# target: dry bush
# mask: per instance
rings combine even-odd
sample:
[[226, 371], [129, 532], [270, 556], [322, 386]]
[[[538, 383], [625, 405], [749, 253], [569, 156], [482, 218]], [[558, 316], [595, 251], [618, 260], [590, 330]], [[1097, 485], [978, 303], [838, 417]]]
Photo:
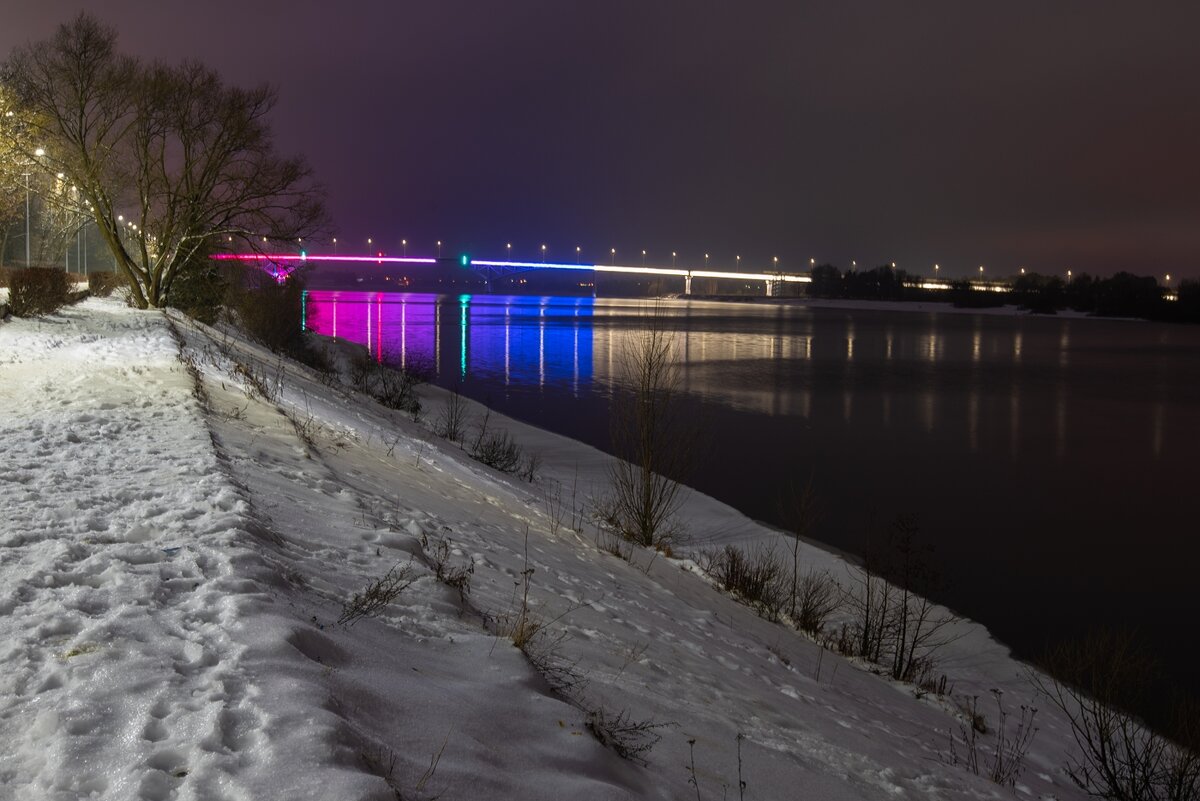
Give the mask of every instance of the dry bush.
[[517, 473], [521, 468], [523, 457], [522, 450], [506, 430], [493, 430], [489, 429], [490, 409], [482, 420], [476, 437], [471, 446], [469, 453], [475, 459], [488, 466], [505, 473]]
[[1038, 709], [1025, 705], [1020, 705], [1020, 716], [1010, 732], [1008, 712], [1003, 703], [1002, 691], [993, 688], [990, 692], [997, 703], [997, 722], [993, 729], [994, 741], [990, 748], [982, 744], [979, 736], [988, 734], [989, 730], [983, 715], [978, 709], [978, 697], [965, 698], [960, 706], [959, 737], [950, 734], [949, 753], [944, 759], [948, 764], [962, 766], [976, 775], [983, 775], [1001, 786], [1013, 787], [1023, 768], [1025, 758], [1039, 729], [1034, 724]]
[[91, 272], [87, 278], [89, 292], [93, 295], [99, 297], [106, 297], [111, 296], [113, 292], [125, 285], [125, 284], [115, 272], [107, 271]]
[[669, 724], [633, 720], [625, 710], [614, 715], [601, 709], [595, 709], [587, 713], [585, 725], [601, 744], [612, 749], [620, 757], [645, 765], [645, 757], [661, 739], [658, 731]]
[[435, 425], [435, 434], [453, 442], [462, 442], [468, 421], [468, 409], [466, 401], [455, 388], [446, 398]]
[[827, 571], [816, 572], [811, 570], [796, 584], [792, 601], [792, 619], [796, 627], [815, 638], [819, 638], [830, 615], [841, 606], [842, 588]]
[[474, 573], [475, 564], [473, 558], [468, 557], [468, 562], [464, 565], [451, 563], [452, 542], [448, 539], [438, 539], [429, 555], [429, 559], [433, 566], [437, 580], [458, 592], [461, 604], [465, 604], [467, 597], [470, 593], [471, 580]]
[[760, 550], [753, 554], [747, 554], [733, 546], [727, 545], [720, 551], [702, 552], [702, 567], [718, 581], [724, 590], [734, 593], [764, 617], [777, 622], [787, 605], [788, 583], [786, 568], [773, 550]]
[[1194, 702], [1177, 703], [1176, 708], [1181, 715], [1172, 732], [1173, 740], [1150, 729], [1130, 711], [1143, 705], [1146, 691], [1158, 681], [1157, 666], [1131, 632], [1105, 631], [1055, 647], [1043, 660], [1050, 677], [1031, 671], [1033, 682], [1067, 718], [1078, 751], [1070, 756], [1066, 768], [1073, 781], [1092, 796], [1121, 801], [1195, 801], [1200, 798], [1200, 751], [1194, 715], [1198, 710]]
[[9, 305], [12, 314], [18, 317], [32, 317], [51, 314], [69, 303], [71, 288], [67, 274], [62, 270], [47, 268], [33, 267], [26, 269], [12, 271], [9, 282]]
[[396, 565], [384, 576], [369, 583], [363, 591], [354, 595], [350, 600], [343, 605], [343, 610], [336, 623], [349, 627], [362, 618], [378, 614], [414, 582], [412, 564]]
[[948, 631], [957, 620], [955, 616], [938, 608], [930, 597], [942, 587], [941, 578], [932, 561], [932, 548], [918, 542], [916, 517], [900, 515], [889, 529], [884, 542], [870, 542], [863, 564], [851, 571], [855, 586], [845, 595], [853, 617], [851, 654], [880, 664], [894, 680], [917, 683], [933, 673], [936, 653], [955, 638]]

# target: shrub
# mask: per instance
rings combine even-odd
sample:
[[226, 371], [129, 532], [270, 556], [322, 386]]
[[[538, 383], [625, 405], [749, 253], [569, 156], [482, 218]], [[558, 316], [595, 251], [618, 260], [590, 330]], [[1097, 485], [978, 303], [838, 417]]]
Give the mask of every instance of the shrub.
[[302, 279], [295, 272], [281, 284], [267, 274], [256, 271], [243, 274], [229, 284], [229, 304], [237, 319], [247, 334], [274, 352], [300, 355], [307, 347], [302, 330], [303, 314], [302, 302], [304, 289]]
[[205, 258], [190, 263], [181, 270], [172, 282], [167, 299], [168, 305], [203, 323], [211, 325], [217, 320], [222, 306], [225, 301], [227, 285], [216, 263]]
[[[989, 733], [983, 714], [978, 710], [978, 697], [967, 698], [960, 707], [959, 736], [950, 735], [949, 756], [944, 760], [953, 765], [961, 765], [976, 775], [984, 775], [997, 784], [1012, 788], [1023, 769], [1025, 758], [1039, 729], [1034, 724], [1038, 709], [1024, 705], [1020, 705], [1020, 715], [1014, 729], [1010, 730], [1008, 712], [1003, 703], [1001, 690], [991, 689], [997, 707], [997, 721], [994, 730], [994, 745], [986, 750], [981, 747], [980, 736]], [[959, 754], [960, 740], [963, 753]]]
[[811, 571], [798, 582], [793, 601], [793, 621], [798, 628], [815, 638], [820, 636], [828, 618], [840, 605], [841, 588], [828, 572], [817, 572]]
[[95, 296], [102, 297], [106, 297], [111, 296], [114, 291], [124, 285], [123, 281], [116, 273], [109, 271], [104, 271], [100, 272], [91, 272], [88, 276], [88, 288], [90, 293]]
[[505, 430], [493, 431], [488, 428], [490, 410], [484, 417], [477, 436], [470, 449], [470, 456], [488, 466], [505, 473], [516, 473], [522, 466], [522, 449]]
[[462, 442], [469, 414], [466, 402], [455, 388], [446, 398], [441, 412], [436, 422], [435, 433], [440, 436], [453, 442]]
[[395, 566], [384, 576], [369, 583], [362, 593], [357, 593], [343, 605], [343, 609], [337, 623], [349, 627], [362, 618], [376, 615], [380, 612], [414, 582], [412, 565]]
[[773, 551], [760, 551], [752, 556], [728, 544], [722, 551], [706, 554], [708, 562], [707, 570], [721, 585], [726, 591], [734, 592], [761, 615], [773, 621], [777, 621], [787, 602], [786, 569]]
[[1195, 705], [1184, 703], [1176, 706], [1183, 714], [1173, 733], [1178, 741], [1173, 741], [1151, 730], [1129, 711], [1141, 705], [1146, 691], [1158, 680], [1156, 665], [1130, 632], [1099, 632], [1085, 639], [1059, 645], [1044, 659], [1052, 680], [1039, 673], [1032, 673], [1033, 681], [1067, 719], [1078, 749], [1065, 766], [1071, 779], [1089, 795], [1125, 801], [1194, 801], [1200, 798], [1200, 751], [1195, 740]]
[[70, 298], [70, 285], [66, 273], [61, 270], [46, 268], [30, 268], [13, 271], [10, 278], [9, 303], [12, 313], [18, 317], [32, 317], [53, 313], [67, 304]]
[[585, 721], [585, 725], [601, 744], [612, 749], [619, 757], [645, 765], [645, 757], [662, 738], [656, 731], [668, 725], [646, 721], [633, 720], [625, 710], [614, 715], [602, 709], [595, 709], [588, 712]]

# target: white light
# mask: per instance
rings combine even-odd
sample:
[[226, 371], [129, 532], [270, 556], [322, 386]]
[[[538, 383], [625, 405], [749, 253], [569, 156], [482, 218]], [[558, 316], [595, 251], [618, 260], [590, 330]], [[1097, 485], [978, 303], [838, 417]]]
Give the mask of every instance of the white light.
[[45, 156], [46, 152], [44, 149], [39, 147], [35, 151], [35, 157], [41, 157]]

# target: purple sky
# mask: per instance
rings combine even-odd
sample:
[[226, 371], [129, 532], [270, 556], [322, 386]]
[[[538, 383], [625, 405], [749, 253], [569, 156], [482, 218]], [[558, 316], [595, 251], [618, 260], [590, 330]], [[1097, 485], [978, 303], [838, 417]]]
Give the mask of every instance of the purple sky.
[[[407, 238], [410, 254], [429, 252], [440, 237], [448, 252], [500, 256], [511, 240], [516, 255], [533, 258], [544, 241], [552, 258], [573, 259], [576, 244], [600, 261], [616, 246], [620, 261], [668, 262], [672, 248], [691, 264], [711, 252], [713, 264], [765, 265], [776, 254], [784, 267], [806, 267], [808, 259], [869, 266], [887, 261], [919, 273], [939, 261], [945, 275], [1034, 269], [1200, 276], [1200, 4], [1193, 2], [842, 2], [528, 2], [194, 2], [122, 0], [91, 5], [92, 11], [119, 30], [124, 50], [154, 59], [200, 58], [237, 83], [272, 82], [281, 92], [274, 118], [282, 150], [305, 153], [328, 188], [343, 251], [371, 236], [391, 253]], [[5, 11], [0, 49], [47, 36], [81, 7], [77, 3], [44, 0]]]

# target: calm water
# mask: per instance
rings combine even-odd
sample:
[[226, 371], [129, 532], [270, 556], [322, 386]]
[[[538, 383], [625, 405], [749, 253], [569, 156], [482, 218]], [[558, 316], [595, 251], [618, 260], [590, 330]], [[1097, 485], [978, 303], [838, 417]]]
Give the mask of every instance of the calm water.
[[[761, 520], [780, 522], [780, 501], [789, 485], [813, 475], [824, 508], [816, 538], [850, 552], [861, 551], [872, 516], [883, 525], [900, 513], [915, 512], [951, 583], [943, 600], [984, 623], [1022, 654], [1037, 654], [1048, 640], [1104, 622], [1130, 622], [1156, 643], [1173, 676], [1200, 691], [1193, 669], [1200, 652], [1192, 632], [1200, 607], [1195, 576], [1200, 557], [1195, 500], [1200, 423], [1200, 328], [1120, 321], [815, 309], [798, 306], [666, 301], [660, 307], [677, 333], [690, 412], [702, 419], [712, 456], [688, 482]], [[310, 328], [370, 345], [373, 352], [436, 365], [438, 385], [453, 386], [503, 412], [604, 448], [616, 361], [623, 339], [644, 326], [653, 304], [639, 300], [314, 292], [307, 298]]]

